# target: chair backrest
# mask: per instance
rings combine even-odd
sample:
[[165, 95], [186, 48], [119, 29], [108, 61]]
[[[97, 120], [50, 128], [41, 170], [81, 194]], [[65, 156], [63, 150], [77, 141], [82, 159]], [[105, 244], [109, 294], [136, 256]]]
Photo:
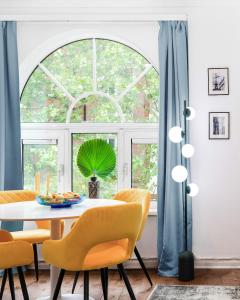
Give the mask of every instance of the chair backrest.
[[[0, 204], [2, 204], [27, 201], [34, 201], [37, 194], [36, 192], [29, 190], [10, 190], [8, 191], [0, 191]], [[50, 222], [48, 221], [36, 221], [37, 227], [41, 229], [50, 229]]]
[[13, 237], [12, 237], [11, 233], [5, 230], [2, 230], [1, 228], [0, 233], [0, 243], [5, 242], [13, 241]]
[[79, 217], [71, 231], [64, 238], [58, 242], [60, 247], [62, 246], [66, 260], [69, 265], [69, 269], [81, 269], [87, 254], [94, 246], [111, 241], [116, 241], [124, 239], [129, 240], [126, 244], [126, 252], [129, 259], [134, 249], [138, 233], [141, 225], [142, 213], [141, 205], [134, 203], [130, 204], [125, 204], [113, 206], [102, 207], [98, 207], [87, 210], [84, 214]]
[[7, 191], [0, 191], [0, 204], [9, 203], [20, 202], [27, 201], [31, 201], [35, 199], [36, 195], [36, 193], [32, 191], [28, 190], [11, 190]]
[[141, 237], [144, 229], [145, 224], [147, 220], [149, 209], [150, 208], [151, 196], [150, 192], [144, 189], [132, 188], [130, 189], [125, 189], [120, 191], [114, 195], [113, 199], [115, 200], [119, 200], [124, 201], [129, 203], [136, 202], [141, 204], [142, 208], [142, 220], [138, 238], [139, 241]]

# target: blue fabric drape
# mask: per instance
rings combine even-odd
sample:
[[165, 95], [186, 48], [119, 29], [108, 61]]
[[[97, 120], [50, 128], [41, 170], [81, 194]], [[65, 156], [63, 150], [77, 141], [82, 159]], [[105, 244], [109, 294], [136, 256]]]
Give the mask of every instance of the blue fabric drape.
[[[1, 21], [0, 24], [0, 190], [8, 190], [21, 189], [23, 188], [22, 179], [21, 154], [20, 122], [20, 108], [19, 85], [18, 53], [17, 48], [16, 22], [9, 22]], [[22, 222], [2, 222], [2, 228], [6, 229], [10, 231], [21, 230], [23, 226]]]
[[[181, 21], [160, 21], [159, 44], [160, 70], [160, 113], [159, 136], [159, 160], [158, 189], [158, 274], [162, 276], [178, 276], [178, 256], [180, 252], [184, 250], [184, 217], [183, 213], [184, 199], [182, 184], [176, 183], [171, 177], [171, 172], [173, 167], [180, 164], [184, 165], [185, 162], [181, 155], [181, 144], [175, 144], [170, 141], [168, 137], [169, 129], [174, 126], [183, 126], [183, 118], [184, 100], [188, 101], [188, 37], [187, 22]], [[190, 251], [192, 242], [191, 238], [192, 234], [191, 229], [191, 202], [188, 200], [188, 246]]]

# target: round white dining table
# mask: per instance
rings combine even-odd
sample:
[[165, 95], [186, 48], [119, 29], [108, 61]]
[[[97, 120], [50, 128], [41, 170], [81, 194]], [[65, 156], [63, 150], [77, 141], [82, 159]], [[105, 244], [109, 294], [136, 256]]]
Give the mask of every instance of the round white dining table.
[[[20, 202], [4, 204], [0, 204], [0, 221], [28, 221], [51, 220], [51, 239], [56, 240], [61, 239], [61, 219], [71, 219], [76, 218], [83, 214], [87, 210], [91, 208], [102, 206], [109, 206], [122, 204], [125, 202], [108, 199], [85, 199], [84, 201], [78, 204], [68, 208], [62, 208], [58, 209], [40, 205], [35, 201]], [[57, 280], [58, 280], [59, 269], [54, 266], [51, 266], [50, 276], [51, 278], [51, 295], [46, 297], [40, 297], [36, 300], [45, 300], [52, 299]], [[62, 295], [60, 291], [59, 295], [59, 299], [63, 300], [78, 299], [83, 299], [83, 296], [78, 294], [66, 294]]]

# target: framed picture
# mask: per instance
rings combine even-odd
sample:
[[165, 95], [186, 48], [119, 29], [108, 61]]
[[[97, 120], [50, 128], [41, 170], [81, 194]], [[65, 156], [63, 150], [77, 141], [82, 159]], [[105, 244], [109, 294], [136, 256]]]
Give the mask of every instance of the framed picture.
[[209, 139], [229, 139], [230, 137], [230, 113], [228, 112], [209, 112]]
[[208, 71], [208, 95], [229, 95], [229, 69], [227, 68], [209, 68]]

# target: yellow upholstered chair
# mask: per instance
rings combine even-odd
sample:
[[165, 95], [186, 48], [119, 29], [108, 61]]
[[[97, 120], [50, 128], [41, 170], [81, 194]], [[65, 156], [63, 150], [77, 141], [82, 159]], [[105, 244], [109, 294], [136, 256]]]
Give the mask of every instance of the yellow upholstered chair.
[[142, 209], [140, 204], [135, 203], [103, 207], [98, 207], [87, 210], [84, 214], [80, 216], [71, 230], [62, 240], [48, 240], [43, 243], [42, 253], [45, 261], [61, 269], [58, 281], [53, 298], [53, 300], [57, 299], [64, 275], [65, 271], [84, 271], [84, 300], [89, 299], [89, 270], [100, 269], [101, 271], [102, 284], [104, 295], [104, 299], [107, 299], [107, 268], [114, 265], [117, 265], [121, 273], [129, 293], [131, 299], [136, 299], [123, 267], [122, 263], [126, 261], [131, 257], [140, 228], [142, 217]]
[[4, 230], [0, 230], [0, 269], [4, 269], [4, 271], [1, 288], [0, 295], [0, 299], [4, 299], [3, 295], [6, 282], [8, 276], [11, 295], [11, 298], [15, 300], [15, 294], [14, 283], [13, 279], [12, 268], [17, 268], [18, 273], [22, 291], [24, 300], [29, 300], [29, 297], [22, 269], [22, 266], [31, 264], [33, 260], [33, 251], [31, 246], [29, 243], [22, 241], [14, 241], [12, 235], [8, 232]]
[[[34, 256], [34, 261], [35, 267], [36, 277], [37, 281], [39, 276], [38, 267], [38, 263], [37, 244], [41, 244], [46, 240], [50, 239], [50, 221], [36, 221], [37, 228], [32, 230], [16, 231], [11, 233], [14, 240], [17, 241], [25, 241], [31, 243], [33, 248]], [[7, 203], [20, 202], [27, 201], [31, 201], [35, 200], [37, 193], [27, 190], [15, 190], [10, 191], [0, 191], [0, 204]], [[62, 221], [62, 234], [64, 229], [64, 221]]]
[[[114, 195], [113, 199], [115, 200], [119, 200], [124, 201], [130, 203], [136, 202], [141, 204], [142, 208], [142, 218], [141, 225], [137, 240], [140, 240], [146, 223], [150, 206], [151, 199], [151, 195], [149, 191], [142, 189], [134, 188], [130, 188], [132, 189], [125, 189], [120, 191]], [[151, 286], [152, 286], [152, 282], [149, 274], [146, 268], [139, 252], [136, 246], [135, 245], [134, 252], [135, 254]]]

